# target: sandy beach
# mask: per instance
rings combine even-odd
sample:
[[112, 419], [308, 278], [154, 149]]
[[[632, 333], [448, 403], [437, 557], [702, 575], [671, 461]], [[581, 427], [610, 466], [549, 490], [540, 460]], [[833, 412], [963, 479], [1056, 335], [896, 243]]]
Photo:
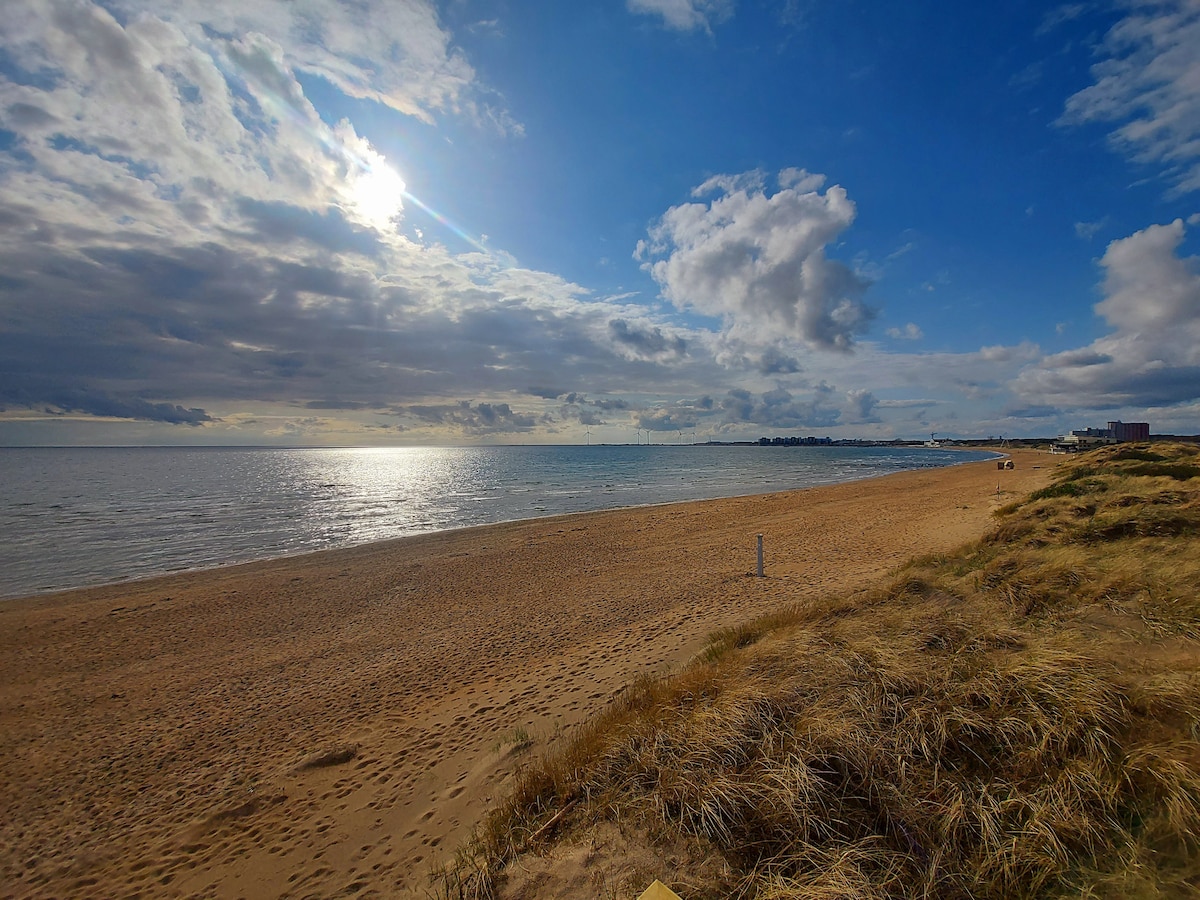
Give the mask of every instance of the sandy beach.
[[[990, 461], [802, 491], [561, 517], [450, 532], [298, 557], [0, 603], [0, 894], [17, 897], [126, 896], [282, 897], [426, 896], [429, 866], [453, 852], [526, 754], [551, 745], [638, 676], [684, 665], [712, 630], [805, 598], [864, 587], [914, 555], [947, 550], [986, 532], [994, 507], [1047, 483], [1056, 459], [1033, 451], [1014, 451], [1015, 470], [1001, 471]], [[764, 534], [767, 577], [755, 578], [755, 534]]]

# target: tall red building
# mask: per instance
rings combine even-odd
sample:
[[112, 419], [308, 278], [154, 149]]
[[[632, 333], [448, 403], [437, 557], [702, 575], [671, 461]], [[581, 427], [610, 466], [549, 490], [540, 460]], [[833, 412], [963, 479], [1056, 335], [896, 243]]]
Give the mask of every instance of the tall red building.
[[1108, 425], [1108, 429], [1114, 439], [1118, 441], [1149, 441], [1150, 431], [1149, 423], [1124, 423], [1120, 421], [1110, 421]]

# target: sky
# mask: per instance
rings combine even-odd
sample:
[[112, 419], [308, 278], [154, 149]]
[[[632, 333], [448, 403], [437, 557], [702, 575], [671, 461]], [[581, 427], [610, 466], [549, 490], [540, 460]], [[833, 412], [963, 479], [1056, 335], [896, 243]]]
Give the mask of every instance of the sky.
[[875, 439], [1039, 437], [1117, 420], [1150, 422], [1153, 433], [1200, 433], [1200, 0], [965, 3], [869, 0], [115, 0], [7, 0], [0, 21], [0, 445], [178, 444], [340, 446], [741, 440], [780, 435]]

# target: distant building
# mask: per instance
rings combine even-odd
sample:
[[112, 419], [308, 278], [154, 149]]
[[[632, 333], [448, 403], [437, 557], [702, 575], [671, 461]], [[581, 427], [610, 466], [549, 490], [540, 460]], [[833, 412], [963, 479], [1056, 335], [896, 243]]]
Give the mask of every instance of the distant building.
[[1061, 442], [1077, 444], [1083, 446], [1097, 446], [1116, 442], [1111, 433], [1108, 429], [1096, 429], [1090, 427], [1086, 429], [1069, 431], [1061, 437]]
[[1118, 421], [1108, 422], [1108, 430], [1115, 441], [1119, 442], [1134, 441], [1148, 441], [1150, 436], [1150, 428], [1149, 423], [1125, 423]]
[[1052, 452], [1077, 452], [1097, 446], [1133, 441], [1149, 441], [1150, 429], [1149, 423], [1124, 423], [1120, 421], [1109, 421], [1105, 429], [1089, 428], [1082, 430], [1073, 430], [1063, 435], [1052, 446]]
[[811, 436], [803, 437], [793, 436], [783, 437], [777, 436], [772, 438], [766, 437], [760, 437], [758, 443], [763, 446], [808, 446], [829, 445], [833, 443], [831, 438], [827, 437], [821, 438]]

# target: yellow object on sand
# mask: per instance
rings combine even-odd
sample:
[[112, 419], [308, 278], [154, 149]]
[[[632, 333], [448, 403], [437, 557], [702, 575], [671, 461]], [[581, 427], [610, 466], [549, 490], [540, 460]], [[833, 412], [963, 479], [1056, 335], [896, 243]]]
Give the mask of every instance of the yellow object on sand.
[[681, 898], [657, 879], [639, 896], [638, 900], [681, 900]]

